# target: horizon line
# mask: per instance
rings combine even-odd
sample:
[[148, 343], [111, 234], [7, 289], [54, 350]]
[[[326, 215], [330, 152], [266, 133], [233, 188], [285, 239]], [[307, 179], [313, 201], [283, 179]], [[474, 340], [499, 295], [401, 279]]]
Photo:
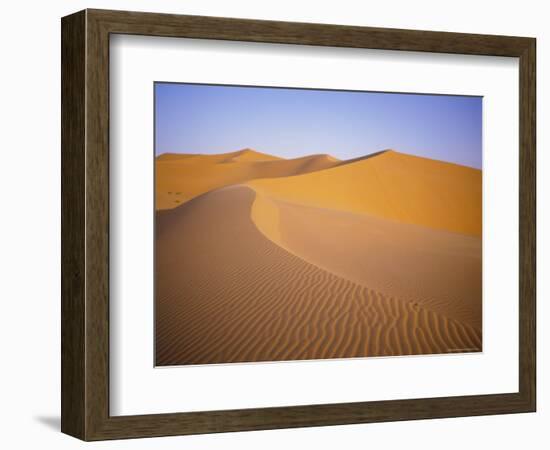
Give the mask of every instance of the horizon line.
[[288, 161], [314, 156], [327, 156], [341, 162], [352, 162], [367, 159], [384, 153], [391, 152], [405, 155], [417, 158], [445, 163], [477, 170], [482, 171], [482, 167], [480, 168], [445, 160], [423, 156], [412, 153], [405, 152], [391, 148], [375, 151], [371, 153], [367, 153], [358, 157], [347, 159], [340, 159], [329, 153], [315, 153], [298, 156], [294, 158], [288, 158], [259, 150], [249, 147], [245, 147], [240, 149], [231, 151], [216, 153], [202, 153], [180, 152], [165, 152], [155, 155], [155, 160], [164, 155], [178, 155], [201, 156], [215, 156], [237, 154], [247, 152], [251, 152], [277, 158]]

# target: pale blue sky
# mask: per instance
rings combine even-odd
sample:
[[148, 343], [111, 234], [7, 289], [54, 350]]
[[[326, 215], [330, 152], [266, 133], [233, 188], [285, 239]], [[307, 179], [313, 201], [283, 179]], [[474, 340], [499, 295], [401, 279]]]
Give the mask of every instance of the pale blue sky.
[[187, 84], [177, 83], [155, 83], [155, 153], [222, 153], [248, 148], [286, 158], [292, 158], [315, 153], [328, 153], [341, 160], [354, 158], [389, 148], [403, 152], [478, 168], [482, 166], [482, 98], [478, 97], [298, 89]]

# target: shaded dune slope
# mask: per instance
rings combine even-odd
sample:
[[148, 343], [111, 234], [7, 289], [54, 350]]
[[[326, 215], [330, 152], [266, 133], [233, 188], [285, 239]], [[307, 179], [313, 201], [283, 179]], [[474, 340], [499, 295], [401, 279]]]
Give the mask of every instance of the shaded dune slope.
[[[440, 353], [481, 349], [481, 336], [479, 330], [422, 305], [418, 302], [387, 295], [333, 273], [290, 253], [260, 232], [251, 217], [256, 194], [252, 189], [242, 186], [232, 186], [204, 194], [179, 207], [157, 215], [156, 266], [156, 365], [198, 364], [277, 360], [314, 359]], [[280, 229], [285, 240], [293, 233], [283, 217], [282, 229], [273, 221], [273, 229]], [[279, 213], [268, 207], [266, 212], [277, 219]]]

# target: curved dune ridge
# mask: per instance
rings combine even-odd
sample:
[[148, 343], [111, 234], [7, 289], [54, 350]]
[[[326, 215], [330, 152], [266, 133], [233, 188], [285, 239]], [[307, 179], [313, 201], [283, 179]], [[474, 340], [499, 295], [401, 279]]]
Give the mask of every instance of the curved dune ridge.
[[481, 237], [482, 194], [481, 170], [404, 154], [393, 151], [387, 151], [374, 157], [356, 160], [338, 165], [330, 170], [319, 171], [283, 179], [265, 179], [252, 181], [250, 185], [256, 189], [267, 194], [307, 205], [370, 214], [394, 220]]
[[343, 162], [324, 154], [286, 160], [248, 149], [236, 152], [214, 155], [163, 154], [156, 159], [157, 218], [155, 255], [156, 271], [156, 365], [175, 365], [359, 357], [481, 351], [481, 171], [464, 167], [387, 151]]
[[269, 239], [289, 252], [334, 274], [395, 297], [417, 303], [480, 329], [481, 323], [481, 240], [475, 237], [391, 221], [373, 216], [323, 208], [310, 207], [274, 199], [258, 193], [252, 207], [251, 217], [258, 229]]
[[157, 244], [156, 365], [200, 364], [257, 361], [313, 359], [441, 353], [478, 350], [481, 345], [481, 336], [478, 330], [410, 301], [399, 300], [335, 275], [291, 254], [265, 237], [256, 227], [249, 215], [255, 195], [251, 188], [236, 186], [205, 194], [172, 211], [159, 215], [157, 221], [158, 237]]
[[205, 192], [227, 186], [257, 179], [267, 178], [286, 177], [316, 171], [336, 166], [340, 161], [328, 155], [312, 155], [289, 160], [283, 159], [248, 149], [244, 149], [236, 152], [213, 155], [197, 155], [165, 154], [159, 155], [156, 159], [155, 169], [156, 187], [155, 195], [156, 210], [171, 209]]

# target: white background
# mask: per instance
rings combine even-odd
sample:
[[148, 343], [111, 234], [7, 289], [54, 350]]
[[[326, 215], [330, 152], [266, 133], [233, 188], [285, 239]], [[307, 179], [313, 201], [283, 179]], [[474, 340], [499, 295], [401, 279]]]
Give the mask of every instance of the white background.
[[306, 447], [329, 448], [400, 447], [431, 449], [498, 448], [547, 448], [549, 439], [548, 432], [550, 395], [547, 387], [550, 337], [547, 327], [550, 310], [544, 301], [550, 297], [550, 284], [542, 278], [550, 271], [548, 233], [550, 216], [542, 206], [549, 203], [549, 155], [543, 150], [550, 145], [549, 136], [543, 125], [549, 123], [550, 93], [545, 80], [550, 77], [550, 31], [547, 27], [548, 12], [543, 10], [545, 2], [463, 1], [459, 2], [399, 1], [371, 4], [357, 1], [321, 2], [278, 1], [274, 2], [192, 0], [188, 1], [75, 1], [32, 2], [23, 1], [5, 6], [0, 17], [0, 28], [2, 35], [1, 132], [3, 156], [0, 179], [3, 213], [0, 237], [2, 256], [2, 304], [4, 308], [1, 318], [2, 366], [0, 389], [2, 432], [0, 442], [5, 448], [77, 448], [86, 445], [59, 433], [59, 360], [60, 166], [59, 148], [60, 142], [60, 58], [59, 17], [85, 7], [92, 7], [317, 22], [484, 33], [537, 36], [538, 40], [538, 195], [539, 211], [538, 354], [539, 402], [537, 414], [530, 414], [392, 423], [139, 440], [88, 444], [98, 448], [257, 448]]
[[[518, 166], [518, 96], [519, 74], [517, 58], [506, 58], [352, 49], [129, 36], [113, 36], [111, 40], [110, 109], [110, 201], [111, 205], [110, 266], [110, 410], [112, 415], [123, 415], [295, 405], [518, 392]], [[230, 364], [161, 368], [153, 368], [154, 323], [153, 318], [153, 213], [154, 209], [153, 150], [153, 84], [156, 80], [275, 86], [306, 87], [447, 94], [483, 95], [483, 353], [246, 364]], [[508, 258], [502, 258], [502, 248], [508, 248]]]

